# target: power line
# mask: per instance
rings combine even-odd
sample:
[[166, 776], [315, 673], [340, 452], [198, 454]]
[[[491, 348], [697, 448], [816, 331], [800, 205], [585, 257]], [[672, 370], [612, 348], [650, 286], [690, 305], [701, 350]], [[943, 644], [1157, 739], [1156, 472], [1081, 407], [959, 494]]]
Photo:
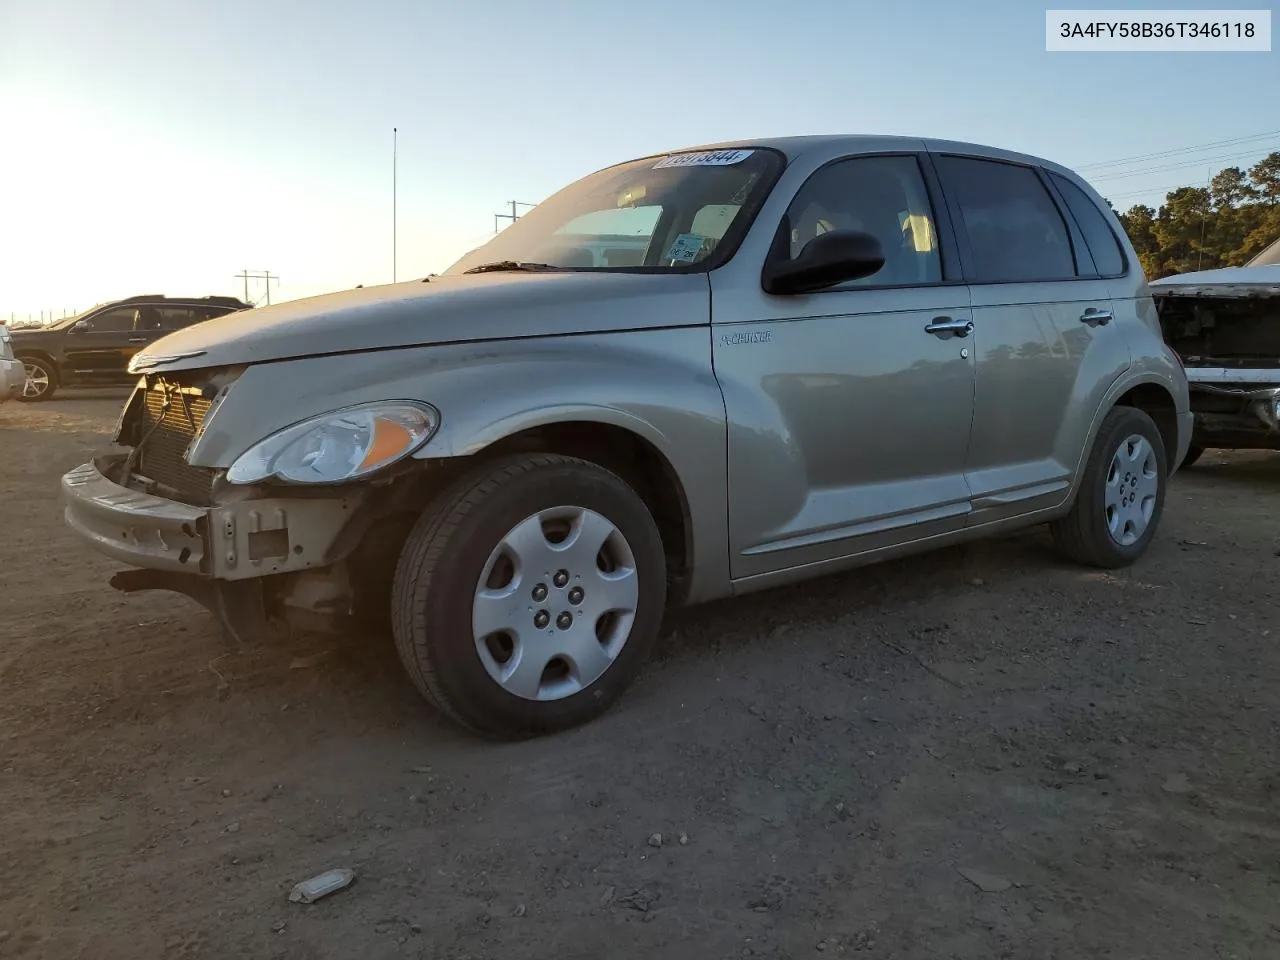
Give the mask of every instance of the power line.
[[1078, 165], [1074, 169], [1081, 170], [1117, 166], [1144, 161], [1161, 159], [1172, 156], [1225, 146], [1230, 146], [1242, 143], [1280, 136], [1279, 130], [1182, 147], [1148, 154]]
[[1267, 148], [1262, 147], [1245, 153], [1221, 155], [1194, 159], [1166, 165], [1145, 168], [1117, 173], [1107, 173], [1087, 177], [1092, 182], [1114, 180], [1163, 172], [1206, 164], [1243, 160], [1257, 156], [1260, 151]]
[[1112, 193], [1105, 191], [1101, 191], [1109, 200], [1116, 200], [1128, 197], [1134, 197], [1154, 194], [1159, 193], [1166, 194], [1187, 185], [1185, 184], [1176, 184], [1162, 187], [1158, 187], [1147, 189], [1129, 191], [1121, 193]]

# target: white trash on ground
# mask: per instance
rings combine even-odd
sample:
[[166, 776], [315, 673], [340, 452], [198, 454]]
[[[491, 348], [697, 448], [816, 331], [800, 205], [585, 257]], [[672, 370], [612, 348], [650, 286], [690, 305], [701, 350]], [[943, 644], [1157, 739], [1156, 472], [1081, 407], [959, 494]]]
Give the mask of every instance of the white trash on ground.
[[330, 870], [295, 885], [289, 897], [290, 902], [309, 904], [349, 886], [355, 879], [354, 871], [346, 868]]

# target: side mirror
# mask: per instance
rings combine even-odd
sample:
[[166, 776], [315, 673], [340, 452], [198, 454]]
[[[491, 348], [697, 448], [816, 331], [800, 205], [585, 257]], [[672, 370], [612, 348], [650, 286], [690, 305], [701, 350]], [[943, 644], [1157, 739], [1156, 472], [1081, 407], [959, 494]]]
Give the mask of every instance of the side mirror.
[[90, 331], [92, 328], [92, 323], [88, 320], [80, 320], [75, 323], [69, 328], [68, 332], [73, 333], [82, 333]]
[[865, 232], [835, 230], [816, 236], [806, 244], [795, 259], [770, 261], [765, 268], [761, 283], [767, 293], [779, 295], [792, 295], [818, 291], [840, 283], [873, 275], [885, 265], [885, 255], [881, 242], [874, 236]]

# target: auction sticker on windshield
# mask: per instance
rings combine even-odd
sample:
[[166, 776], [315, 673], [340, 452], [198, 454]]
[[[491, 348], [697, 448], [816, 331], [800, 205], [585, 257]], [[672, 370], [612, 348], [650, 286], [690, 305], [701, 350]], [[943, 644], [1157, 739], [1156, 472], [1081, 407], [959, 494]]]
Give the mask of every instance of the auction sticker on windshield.
[[689, 262], [695, 261], [702, 251], [705, 240], [702, 236], [694, 234], [682, 234], [675, 239], [665, 258], [672, 263]]
[[656, 163], [653, 169], [692, 166], [722, 166], [733, 165], [741, 162], [753, 154], [753, 149], [735, 149], [675, 154], [668, 156]]

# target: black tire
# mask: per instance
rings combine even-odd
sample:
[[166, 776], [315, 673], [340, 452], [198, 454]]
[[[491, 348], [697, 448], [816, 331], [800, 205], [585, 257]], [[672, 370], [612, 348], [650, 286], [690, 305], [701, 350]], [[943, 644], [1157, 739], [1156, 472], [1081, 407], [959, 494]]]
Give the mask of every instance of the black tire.
[[[645, 503], [625, 481], [603, 468], [582, 460], [556, 455], [520, 455], [494, 460], [477, 468], [441, 495], [416, 523], [406, 542], [397, 566], [391, 601], [394, 634], [398, 653], [414, 685], [441, 713], [474, 732], [495, 738], [514, 739], [556, 732], [588, 722], [608, 709], [631, 683], [649, 656], [660, 628], [666, 601], [666, 564], [660, 533]], [[612, 664], [591, 685], [562, 699], [535, 701], [511, 693], [490, 676], [477, 651], [472, 626], [472, 599], [490, 554], [511, 529], [539, 511], [569, 504], [604, 515], [626, 539], [636, 565], [638, 598], [631, 630]]]
[[[56, 367], [43, 357], [19, 356], [17, 359], [24, 364], [28, 379], [19, 398], [22, 402], [38, 402], [50, 399], [57, 390], [59, 383]], [[33, 368], [42, 372], [47, 380], [47, 386], [41, 393], [29, 394], [29, 384]]]
[[[1132, 564], [1145, 552], [1158, 527], [1162, 513], [1167, 483], [1167, 455], [1161, 435], [1153, 420], [1142, 410], [1121, 406], [1112, 409], [1105, 417], [1088, 458], [1074, 504], [1069, 514], [1050, 525], [1056, 548], [1066, 557], [1080, 563], [1104, 569], [1114, 569]], [[1154, 506], [1149, 522], [1140, 536], [1131, 544], [1121, 544], [1111, 534], [1107, 526], [1105, 492], [1111, 461], [1121, 444], [1134, 434], [1143, 437], [1153, 448], [1157, 481]]]
[[1193, 444], [1188, 450], [1186, 455], [1180, 464], [1180, 468], [1185, 468], [1194, 465], [1201, 457], [1207, 448]]

